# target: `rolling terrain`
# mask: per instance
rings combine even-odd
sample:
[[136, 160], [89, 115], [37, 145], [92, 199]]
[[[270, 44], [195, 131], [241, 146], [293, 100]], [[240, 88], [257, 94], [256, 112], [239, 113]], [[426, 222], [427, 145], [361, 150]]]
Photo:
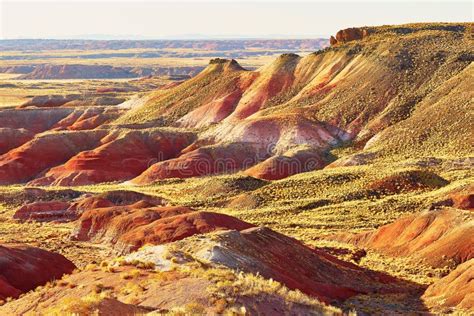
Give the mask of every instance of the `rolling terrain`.
[[[256, 69], [232, 59], [212, 58], [206, 66], [187, 80], [156, 77], [118, 81], [78, 81], [81, 88], [72, 93], [55, 93], [25, 95], [15, 107], [0, 108], [0, 249], [10, 258], [37, 255], [39, 268], [44, 257], [52, 256], [64, 266], [42, 280], [17, 280], [23, 266], [14, 259], [5, 262], [5, 290], [0, 291], [0, 314], [46, 313], [161, 314], [311, 314], [471, 313], [474, 309], [472, 276], [474, 255], [473, 228], [474, 155], [473, 24], [432, 23], [344, 29], [330, 38], [330, 46], [302, 56], [288, 51]], [[138, 41], [121, 48], [117, 42], [91, 42], [86, 45], [108, 45], [99, 49], [145, 48]], [[59, 50], [76, 49], [73, 43], [47, 43]], [[282, 43], [242, 43], [247, 51], [250, 45], [268, 45], [279, 50]], [[219, 49], [236, 51], [235, 43], [228, 43]], [[285, 43], [286, 50], [296, 50], [293, 43]], [[32, 48], [45, 43], [31, 41]], [[65, 67], [74, 75], [78, 69]]]
[[137, 78], [147, 76], [169, 76], [187, 79], [197, 74], [202, 70], [209, 59], [219, 57], [242, 59], [247, 67], [254, 68], [264, 64], [280, 54], [287, 52], [295, 52], [306, 53], [328, 46], [327, 39], [306, 39], [284, 40], [276, 39], [200, 40], [43, 40], [0, 40], [1, 49], [0, 54], [0, 73], [17, 74], [16, 78], [21, 80], [68, 79], [98, 79]]

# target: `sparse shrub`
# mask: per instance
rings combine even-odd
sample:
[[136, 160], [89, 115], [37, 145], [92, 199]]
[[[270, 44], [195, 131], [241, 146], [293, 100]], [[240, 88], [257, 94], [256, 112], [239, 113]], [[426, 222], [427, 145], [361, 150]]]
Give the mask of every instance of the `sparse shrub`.
[[139, 270], [138, 269], [134, 269], [122, 274], [121, 277], [121, 278], [126, 280], [131, 279], [135, 279], [142, 275], [142, 272]]
[[93, 291], [98, 294], [102, 292], [105, 288], [105, 286], [101, 283], [100, 282], [95, 284], [94, 283]]

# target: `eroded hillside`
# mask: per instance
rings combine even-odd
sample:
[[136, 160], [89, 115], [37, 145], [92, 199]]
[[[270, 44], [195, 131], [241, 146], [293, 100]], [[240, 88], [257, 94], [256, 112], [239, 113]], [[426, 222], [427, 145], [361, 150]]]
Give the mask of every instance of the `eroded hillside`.
[[42, 282], [19, 280], [10, 271], [20, 271], [13, 259], [5, 263], [6, 291], [0, 291], [0, 299], [6, 299], [0, 313], [12, 314], [37, 313], [175, 313], [294, 314], [471, 312], [474, 307], [471, 296], [474, 250], [472, 239], [473, 217], [473, 76], [472, 23], [459, 24], [424, 24], [355, 28], [340, 31], [331, 41], [331, 47], [304, 56], [285, 54], [257, 70], [247, 70], [234, 60], [212, 59], [207, 67], [193, 78], [139, 89], [151, 78], [131, 84], [134, 90], [118, 90], [124, 83], [97, 90], [92, 94], [49, 95], [32, 98], [17, 108], [0, 109], [0, 222], [2, 251], [12, 258], [46, 254], [17, 244], [25, 244], [61, 254], [56, 260], [67, 260], [63, 265], [80, 269], [58, 281], [64, 270], [52, 271], [47, 278], [53, 282], [28, 293]]

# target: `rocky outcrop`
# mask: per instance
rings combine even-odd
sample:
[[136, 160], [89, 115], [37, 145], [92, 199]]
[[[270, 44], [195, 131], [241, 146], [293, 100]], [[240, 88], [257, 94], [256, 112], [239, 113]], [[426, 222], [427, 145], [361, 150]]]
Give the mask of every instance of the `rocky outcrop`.
[[337, 44], [344, 43], [356, 40], [360, 40], [366, 38], [369, 34], [369, 30], [366, 28], [346, 28], [348, 29], [344, 29], [337, 32], [335, 37], [333, 36], [330, 37], [330, 45], [333, 46]]
[[10, 245], [7, 247], [0, 245], [0, 299], [5, 299], [9, 297], [15, 298], [24, 293], [34, 289], [38, 286], [43, 285], [48, 282], [59, 279], [65, 274], [71, 273], [75, 268], [74, 264], [61, 255], [37, 248], [24, 245]]

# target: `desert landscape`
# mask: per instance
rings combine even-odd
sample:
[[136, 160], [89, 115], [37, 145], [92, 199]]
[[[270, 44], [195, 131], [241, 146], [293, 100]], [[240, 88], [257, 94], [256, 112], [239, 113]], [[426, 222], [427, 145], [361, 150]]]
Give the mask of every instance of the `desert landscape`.
[[444, 314], [469, 315], [474, 313], [474, 88], [473, 23], [416, 23], [412, 24], [344, 28], [329, 38], [284, 40], [168, 40], [145, 41], [39, 40], [1, 40], [0, 62], [0, 315], [345, 315]]

